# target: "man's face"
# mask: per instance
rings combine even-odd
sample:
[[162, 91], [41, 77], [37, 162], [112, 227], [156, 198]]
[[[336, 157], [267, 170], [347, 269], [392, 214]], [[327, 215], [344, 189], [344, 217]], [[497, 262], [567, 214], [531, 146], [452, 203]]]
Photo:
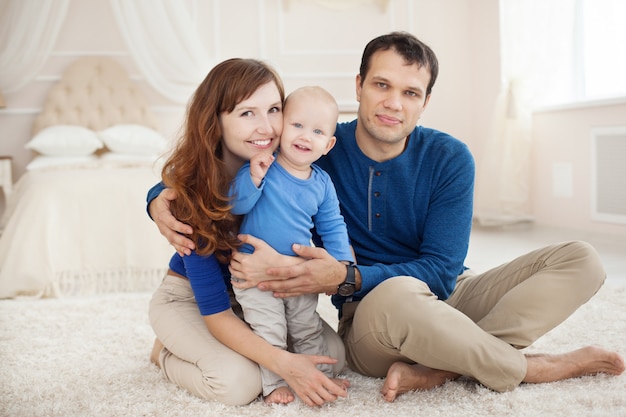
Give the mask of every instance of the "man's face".
[[427, 87], [430, 80], [430, 70], [424, 67], [418, 68], [417, 64], [407, 65], [402, 57], [394, 49], [378, 51], [372, 55], [369, 70], [364, 80], [357, 76], [357, 99], [359, 103], [357, 133], [358, 144], [367, 146], [396, 145], [404, 147], [404, 140], [415, 127], [428, 102], [426, 94]]

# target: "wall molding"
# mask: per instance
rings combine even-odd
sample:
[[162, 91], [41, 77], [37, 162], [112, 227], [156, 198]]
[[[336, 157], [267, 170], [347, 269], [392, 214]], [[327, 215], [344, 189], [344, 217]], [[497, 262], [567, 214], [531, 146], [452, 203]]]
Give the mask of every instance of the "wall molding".
[[55, 57], [71, 57], [94, 56], [121, 56], [131, 58], [130, 52], [126, 51], [97, 50], [68, 50], [64, 51], [52, 51], [49, 56], [52, 58]]

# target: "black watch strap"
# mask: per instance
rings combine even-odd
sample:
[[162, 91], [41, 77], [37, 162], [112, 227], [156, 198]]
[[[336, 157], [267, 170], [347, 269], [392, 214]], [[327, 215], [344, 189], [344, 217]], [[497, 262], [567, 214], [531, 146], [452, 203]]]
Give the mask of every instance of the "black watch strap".
[[356, 269], [354, 265], [346, 265], [347, 273], [344, 282], [339, 285], [337, 289], [338, 294], [342, 296], [349, 296], [353, 295], [356, 290], [356, 273], [355, 269]]

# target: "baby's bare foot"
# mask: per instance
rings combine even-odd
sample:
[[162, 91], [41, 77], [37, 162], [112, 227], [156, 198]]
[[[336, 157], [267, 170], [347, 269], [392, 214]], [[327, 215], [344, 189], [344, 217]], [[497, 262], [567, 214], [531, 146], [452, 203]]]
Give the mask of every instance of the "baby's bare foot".
[[282, 386], [272, 391], [269, 395], [264, 398], [264, 402], [267, 404], [287, 404], [295, 400], [295, 398], [291, 390], [286, 386]]
[[351, 385], [349, 381], [350, 380], [339, 378], [330, 378], [332, 381], [340, 387], [343, 387], [346, 391], [350, 386]]

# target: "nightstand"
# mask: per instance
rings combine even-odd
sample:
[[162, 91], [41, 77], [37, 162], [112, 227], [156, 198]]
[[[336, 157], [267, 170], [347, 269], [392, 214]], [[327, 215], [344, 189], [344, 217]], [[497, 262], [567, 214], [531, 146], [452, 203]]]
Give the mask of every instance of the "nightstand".
[[11, 193], [13, 188], [12, 171], [12, 157], [8, 156], [0, 156], [0, 185], [4, 194], [5, 200], [6, 201]]

